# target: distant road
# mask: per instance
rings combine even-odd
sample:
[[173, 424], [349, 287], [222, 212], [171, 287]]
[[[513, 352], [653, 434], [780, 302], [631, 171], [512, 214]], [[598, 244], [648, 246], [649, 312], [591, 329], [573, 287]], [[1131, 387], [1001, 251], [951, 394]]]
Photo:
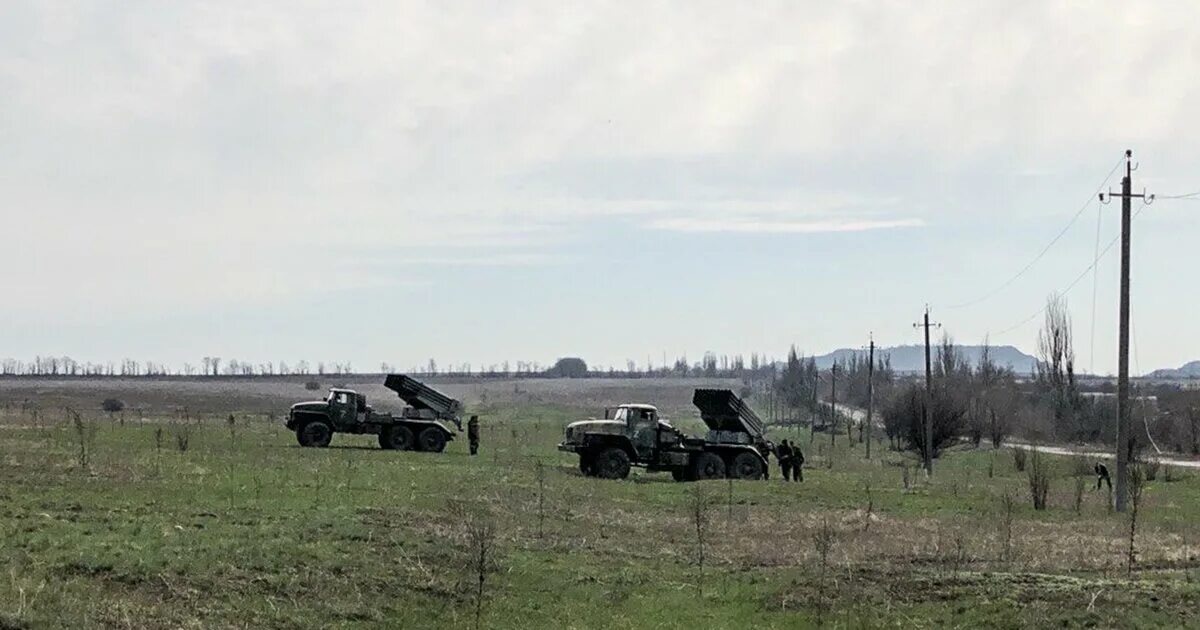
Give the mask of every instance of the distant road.
[[[1110, 452], [1055, 446], [1035, 445], [1018, 441], [1010, 441], [1003, 446], [1007, 448], [1023, 448], [1055, 455], [1074, 456], [1082, 456], [1097, 459], [1115, 459], [1115, 454]], [[1190, 459], [1184, 459], [1159, 455], [1142, 454], [1142, 459], [1159, 463], [1163, 465], [1175, 466], [1185, 468], [1200, 469], [1200, 460]]]
[[[1078, 448], [1061, 446], [1036, 445], [1021, 441], [1006, 440], [1003, 448], [1024, 448], [1049, 454], [1067, 456], [1082, 456], [1093, 459], [1115, 459], [1115, 453], [1085, 448]], [[1141, 454], [1142, 459], [1166, 465], [1192, 469], [1200, 469], [1200, 460], [1153, 454]], [[839, 402], [837, 408], [840, 413], [847, 415], [859, 422], [865, 421], [866, 413], [864, 409], [850, 406]], [[876, 427], [883, 427], [882, 422], [877, 413], [874, 423]], [[821, 400], [821, 405], [828, 405], [828, 400]]]

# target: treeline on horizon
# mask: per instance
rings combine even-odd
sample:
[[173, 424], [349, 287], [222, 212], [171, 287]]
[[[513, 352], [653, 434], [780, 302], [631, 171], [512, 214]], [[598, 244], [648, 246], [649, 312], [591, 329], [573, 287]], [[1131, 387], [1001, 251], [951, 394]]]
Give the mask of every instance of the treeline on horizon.
[[588, 378], [593, 377], [689, 377], [742, 378], [771, 376], [782, 363], [766, 354], [751, 353], [748, 361], [743, 354], [721, 355], [706, 351], [701, 361], [691, 363], [683, 355], [669, 365], [655, 366], [648, 362], [642, 366], [629, 359], [622, 370], [614, 366], [590, 366], [580, 357], [562, 357], [550, 365], [534, 361], [506, 361], [477, 366], [471, 362], [442, 365], [432, 358], [424, 365], [398, 370], [396, 364], [381, 361], [377, 370], [356, 370], [351, 362], [300, 361], [256, 362], [205, 356], [198, 362], [173, 366], [162, 362], [127, 359], [103, 362], [80, 362], [69, 357], [37, 356], [28, 361], [11, 358], [0, 359], [0, 376], [107, 377], [240, 377], [263, 376], [317, 376], [391, 373], [399, 371], [419, 376]]

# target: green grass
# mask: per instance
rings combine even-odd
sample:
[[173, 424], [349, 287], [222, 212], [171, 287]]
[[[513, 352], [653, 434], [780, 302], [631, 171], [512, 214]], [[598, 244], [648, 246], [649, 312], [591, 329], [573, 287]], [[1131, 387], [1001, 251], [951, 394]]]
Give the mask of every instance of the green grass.
[[[676, 484], [667, 475], [638, 473], [626, 482], [581, 478], [571, 457], [554, 450], [564, 424], [581, 416], [582, 410], [550, 404], [496, 403], [484, 409], [483, 452], [471, 459], [459, 441], [439, 455], [379, 451], [370, 437], [337, 435], [332, 449], [301, 449], [281, 426], [243, 419], [232, 436], [219, 413], [203, 420], [186, 453], [177, 451], [167, 423], [161, 450], [155, 444], [156, 417], [144, 425], [97, 420], [88, 469], [78, 467], [78, 438], [64, 418], [45, 413], [35, 428], [19, 410], [0, 417], [0, 627], [292, 628], [296, 627], [473, 628], [476, 603], [470, 525], [494, 523], [496, 553], [485, 583], [481, 628], [903, 627], [1198, 626], [1195, 566], [1200, 537], [1200, 484], [1194, 476], [1151, 482], [1144, 498], [1135, 571], [1126, 576], [1128, 517], [1108, 512], [1102, 494], [1086, 490], [1081, 514], [1075, 512], [1071, 461], [1054, 457], [1049, 511], [1033, 512], [1025, 483], [1007, 451], [960, 449], [941, 458], [932, 481], [925, 481], [914, 460], [881, 447], [870, 462], [841, 435], [831, 452], [826, 435], [778, 434], [799, 441], [809, 459], [804, 483], [785, 484], [774, 469], [770, 482]], [[1001, 494], [1018, 498], [1011, 553], [1004, 552]], [[699, 495], [705, 506], [705, 567], [698, 569], [694, 505]], [[537, 460], [546, 463], [543, 536], [539, 536]], [[822, 564], [813, 539], [824, 526], [835, 534], [826, 565]], [[907, 465], [912, 487], [901, 481]]]

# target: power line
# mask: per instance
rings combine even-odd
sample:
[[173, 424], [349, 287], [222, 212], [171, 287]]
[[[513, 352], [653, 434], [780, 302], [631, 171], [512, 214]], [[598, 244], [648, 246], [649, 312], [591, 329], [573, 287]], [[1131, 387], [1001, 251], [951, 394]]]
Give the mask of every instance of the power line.
[[[1154, 440], [1150, 432], [1148, 425], [1148, 414], [1146, 410], [1146, 394], [1142, 391], [1138, 396], [1139, 401], [1142, 411], [1142, 419], [1145, 432], [1148, 439], [1158, 455], [1163, 455], [1162, 451]], [[1135, 368], [1139, 375], [1143, 374], [1140, 366], [1140, 362], [1138, 358], [1138, 349], [1135, 323], [1131, 319], [1130, 325]]]
[[1024, 267], [1013, 276], [990, 292], [973, 300], [949, 306], [947, 308], [956, 309], [974, 305], [989, 299], [1002, 291], [1025, 274], [1064, 236], [1091, 204], [1123, 162], [1125, 158], [1122, 156], [1090, 195], [1088, 199], [1074, 215], [1063, 229]]
[[[1103, 258], [1119, 241], [1121, 237], [1118, 236], [1108, 243], [1108, 245], [1095, 257], [1093, 262], [1080, 274], [1063, 290], [1056, 294], [1060, 296], [1064, 296], [1068, 293], [1094, 269], [1098, 264], [1099, 260]], [[1014, 325], [995, 333], [988, 334], [1002, 335], [1017, 329], [1023, 326], [1045, 312], [1049, 305], [1046, 305], [1033, 314]], [[1143, 201], [1143, 204], [1134, 215], [1135, 218], [1140, 215], [1142, 211], [1148, 204]]]

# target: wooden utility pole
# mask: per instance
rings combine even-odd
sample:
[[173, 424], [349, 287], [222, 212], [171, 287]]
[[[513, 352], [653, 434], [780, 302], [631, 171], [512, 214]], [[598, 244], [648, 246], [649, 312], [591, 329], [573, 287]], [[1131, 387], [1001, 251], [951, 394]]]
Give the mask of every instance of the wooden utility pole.
[[932, 476], [933, 471], [932, 424], [931, 414], [932, 396], [932, 379], [930, 333], [931, 326], [940, 328], [941, 323], [931, 324], [929, 318], [930, 312], [927, 304], [922, 322], [913, 325], [924, 329], [925, 361], [926, 382], [924, 403], [922, 407], [923, 439], [923, 445], [922, 454], [925, 471], [927, 476]]
[[[1128, 497], [1129, 460], [1133, 446], [1133, 437], [1131, 427], [1131, 407], [1129, 399], [1129, 373], [1131, 228], [1132, 218], [1131, 199], [1138, 196], [1147, 202], [1153, 202], [1153, 195], [1148, 196], [1144, 193], [1132, 194], [1132, 150], [1127, 150], [1125, 154], [1126, 162], [1126, 174], [1122, 181], [1121, 264], [1119, 317], [1119, 354], [1118, 361], [1116, 465], [1117, 469], [1115, 507], [1118, 512], [1126, 512]], [[1106, 196], [1102, 193], [1099, 198], [1103, 203]], [[1110, 191], [1109, 200], [1114, 195]]]
[[[854, 444], [852, 431], [853, 425], [852, 418], [853, 420], [853, 411], [848, 414], [846, 423], [847, 427], [847, 443], [849, 447], [853, 448]], [[862, 438], [862, 434], [860, 429], [859, 441], [861, 444]]]
[[831, 437], [831, 447], [835, 445], [836, 436], [837, 432], [836, 427], [836, 383], [837, 365], [836, 360], [831, 368], [831, 401], [830, 405], [831, 413], [828, 429]]
[[875, 346], [872, 335], [869, 345], [868, 360], [868, 400], [866, 420], [866, 436], [865, 455], [868, 460], [871, 456], [871, 445], [873, 429], [873, 383], [874, 361], [874, 354]]

